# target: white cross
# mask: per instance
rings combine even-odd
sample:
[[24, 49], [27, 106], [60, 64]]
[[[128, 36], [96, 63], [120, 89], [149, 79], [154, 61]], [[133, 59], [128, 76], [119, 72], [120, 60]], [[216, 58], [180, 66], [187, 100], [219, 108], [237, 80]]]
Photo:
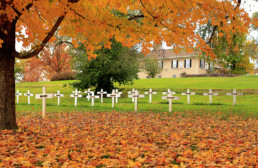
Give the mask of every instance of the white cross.
[[233, 105], [236, 105], [236, 96], [239, 95], [243, 95], [243, 93], [237, 93], [235, 88], [234, 90], [233, 88], [233, 93], [226, 93], [226, 95], [231, 96], [233, 96]]
[[135, 94], [131, 95], [128, 95], [129, 99], [130, 98], [134, 97], [135, 101], [135, 113], [138, 109], [138, 98], [143, 98], [146, 96], [144, 95], [140, 95], [138, 91], [136, 89]]
[[79, 91], [76, 89], [76, 90], [71, 93], [75, 93], [74, 94], [70, 94], [70, 97], [74, 97], [75, 99], [75, 106], [77, 106], [77, 99], [78, 97], [82, 97], [82, 95], [77, 94], [81, 92]]
[[87, 94], [86, 99], [87, 97], [89, 102], [90, 98], [89, 97], [92, 92], [92, 90], [91, 92], [89, 87], [88, 90], [83, 93], [86, 93]]
[[34, 95], [33, 94], [32, 95], [28, 89], [28, 92], [23, 94], [25, 95], [23, 96], [27, 96], [28, 98], [28, 104], [30, 104], [30, 97]]
[[94, 92], [90, 92], [93, 94], [91, 96], [87, 96], [87, 98], [91, 98], [92, 100], [92, 107], [94, 107], [94, 100], [97, 98], [101, 98], [97, 95], [94, 95]]
[[61, 92], [59, 91], [58, 89], [57, 94], [54, 94], [55, 98], [56, 96], [58, 100], [58, 106], [60, 106], [60, 97], [64, 97], [64, 95], [59, 93]]
[[[135, 89], [133, 87], [132, 91], [130, 91], [129, 90], [128, 95], [134, 95], [135, 93]], [[132, 97], [132, 104], [134, 101], [134, 97]]]
[[101, 99], [101, 103], [103, 103], [103, 95], [108, 93], [105, 91], [104, 92], [102, 88], [101, 91], [97, 92], [97, 94], [100, 94]]
[[209, 96], [209, 100], [211, 104], [212, 102], [212, 97], [213, 95], [216, 96], [219, 94], [217, 93], [213, 93], [211, 88], [210, 90], [209, 88], [209, 93], [203, 93], [203, 95], [208, 95]]
[[172, 94], [176, 94], [176, 92], [174, 92], [170, 91], [170, 90], [169, 88], [167, 92], [162, 92], [162, 94], [166, 94], [169, 95], [170, 93], [171, 92]]
[[116, 94], [115, 90], [113, 89], [111, 94], [107, 94], [107, 97], [112, 97], [112, 108], [116, 107], [115, 106], [115, 97], [120, 97], [120, 94]]
[[17, 105], [19, 102], [19, 96], [23, 95], [22, 94], [21, 92], [20, 94], [18, 89], [16, 94], [15, 92], [15, 94], [17, 98]]
[[173, 96], [173, 92], [169, 92], [168, 96], [162, 96], [162, 99], [167, 99], [169, 102], [169, 112], [172, 112], [172, 100], [180, 100], [180, 97], [175, 97]]
[[45, 118], [46, 114], [46, 98], [53, 98], [54, 96], [54, 94], [52, 93], [47, 94], [46, 92], [46, 88], [44, 86], [43, 89], [43, 93], [41, 94], [36, 94], [35, 97], [37, 99], [42, 99], [42, 118]]
[[[119, 94], [120, 95], [119, 98], [121, 96], [122, 92], [118, 92], [120, 91], [117, 89], [115, 90], [115, 94]], [[118, 95], [116, 98], [116, 103], [118, 103]]]
[[145, 92], [145, 94], [149, 94], [149, 103], [152, 103], [152, 94], [157, 94], [157, 92], [153, 92], [152, 89], [151, 90], [150, 88], [148, 92]]
[[190, 89], [187, 89], [187, 92], [181, 94], [183, 95], [187, 95], [187, 101], [189, 105], [190, 103], [190, 95], [195, 95], [195, 92], [190, 92]]

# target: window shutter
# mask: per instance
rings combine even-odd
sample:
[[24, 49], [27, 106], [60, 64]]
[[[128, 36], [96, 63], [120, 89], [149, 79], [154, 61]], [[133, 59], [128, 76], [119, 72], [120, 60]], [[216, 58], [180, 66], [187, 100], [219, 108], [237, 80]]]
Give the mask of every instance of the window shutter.
[[162, 70], [163, 68], [163, 61], [161, 62], [162, 64]]
[[173, 68], [173, 59], [171, 62], [171, 68]]
[[202, 63], [201, 65], [202, 59], [200, 59], [200, 68], [202, 68]]
[[191, 62], [192, 62], [190, 58], [190, 69], [191, 67]]
[[184, 68], [186, 68], [186, 60], [184, 60]]
[[177, 59], [176, 68], [178, 68], [178, 61]]

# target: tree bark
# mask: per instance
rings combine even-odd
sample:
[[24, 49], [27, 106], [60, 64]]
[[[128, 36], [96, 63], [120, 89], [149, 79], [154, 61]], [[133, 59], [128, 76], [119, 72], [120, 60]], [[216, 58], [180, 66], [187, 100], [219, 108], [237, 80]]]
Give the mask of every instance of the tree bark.
[[[4, 23], [2, 22], [1, 26], [3, 26], [4, 30], [8, 30], [6, 34], [0, 31], [0, 39], [4, 39], [4, 43], [2, 44], [2, 48], [0, 48], [0, 130], [9, 129], [17, 129], [15, 107], [15, 86], [14, 67], [15, 59], [14, 55], [15, 51], [15, 22], [10, 22], [6, 20], [5, 21]], [[3, 18], [2, 21], [4, 20]]]

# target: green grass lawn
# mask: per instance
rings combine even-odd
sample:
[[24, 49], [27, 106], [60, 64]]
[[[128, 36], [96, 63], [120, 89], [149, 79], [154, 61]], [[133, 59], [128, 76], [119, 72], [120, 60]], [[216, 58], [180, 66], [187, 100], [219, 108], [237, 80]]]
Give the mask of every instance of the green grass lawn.
[[185, 78], [164, 78], [144, 79], [136, 80], [132, 86], [122, 86], [120, 87], [133, 88], [155, 88], [159, 89], [161, 88], [182, 89], [235, 89], [258, 89], [258, 76], [252, 75], [254, 76], [250, 76], [228, 77], [207, 77]]
[[[58, 112], [63, 111], [67, 112], [82, 111], [110, 111], [114, 110], [119, 111], [134, 111], [134, 105], [127, 95], [127, 91], [133, 88], [138, 89], [142, 95], [148, 88], [153, 88], [153, 90], [158, 92], [158, 94], [153, 96], [153, 104], [148, 103], [149, 99], [147, 94], [145, 98], [139, 99], [138, 112], [150, 112], [148, 111], [157, 112], [168, 112], [168, 104], [167, 100], [161, 100], [162, 91], [166, 91], [169, 88], [177, 93], [176, 96], [180, 96], [180, 100], [176, 101], [173, 101], [173, 112], [177, 111], [184, 112], [193, 112], [197, 114], [201, 112], [218, 114], [216, 113], [231, 114], [239, 114], [245, 116], [251, 116], [258, 117], [258, 76], [240, 76], [242, 77], [224, 78], [176, 78], [144, 79], [136, 80], [134, 86], [118, 86], [123, 92], [122, 99], [121, 97], [113, 110], [111, 107], [111, 98], [105, 98], [103, 104], [101, 104], [99, 99], [96, 100], [94, 107], [91, 107], [91, 101], [89, 101], [85, 98], [86, 94], [83, 94], [83, 98], [78, 98], [78, 106], [74, 108], [74, 98], [70, 98], [70, 95], [74, 89], [68, 84], [75, 81], [40, 82], [34, 83], [20, 83], [16, 85], [16, 89], [23, 93], [27, 92], [28, 89], [34, 95], [31, 99], [31, 105], [27, 105], [27, 97], [23, 96], [20, 96], [19, 104], [16, 107], [17, 112], [22, 112], [41, 111], [41, 100], [36, 100], [35, 97], [35, 93], [42, 93], [42, 87], [45, 86], [48, 93], [56, 93], [58, 89], [65, 97], [61, 99], [61, 106], [57, 107], [57, 98], [47, 100], [47, 112]], [[225, 93], [232, 92], [233, 87], [244, 93], [244, 96], [237, 96], [237, 106], [232, 106], [232, 96], [225, 96]], [[219, 96], [213, 96], [213, 103], [215, 104], [209, 105], [209, 96], [203, 96], [202, 93], [207, 92], [209, 88], [213, 89], [217, 92], [219, 92]], [[191, 96], [191, 104], [187, 105], [187, 97], [181, 95], [181, 92], [185, 92], [188, 87], [191, 91], [195, 91], [197, 95]]]

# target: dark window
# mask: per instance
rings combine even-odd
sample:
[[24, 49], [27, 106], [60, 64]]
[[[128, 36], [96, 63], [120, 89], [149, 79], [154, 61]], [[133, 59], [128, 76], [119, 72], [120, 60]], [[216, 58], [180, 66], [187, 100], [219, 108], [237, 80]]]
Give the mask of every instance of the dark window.
[[191, 68], [191, 59], [186, 59], [185, 62], [185, 68]]
[[172, 60], [171, 65], [172, 68], [178, 68], [178, 60]]

